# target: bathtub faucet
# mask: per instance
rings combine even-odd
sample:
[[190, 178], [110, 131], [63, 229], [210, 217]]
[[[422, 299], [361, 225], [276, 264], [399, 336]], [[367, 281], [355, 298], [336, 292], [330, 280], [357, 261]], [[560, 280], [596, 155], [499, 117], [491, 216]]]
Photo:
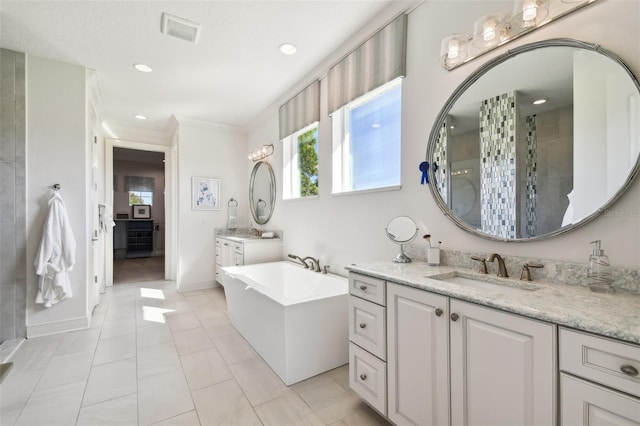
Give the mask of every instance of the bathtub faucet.
[[303, 262], [305, 262], [305, 266], [308, 259], [312, 265], [308, 267], [316, 272], [321, 272], [321, 269], [319, 260], [310, 256], [303, 258]]
[[297, 260], [307, 269], [309, 268], [309, 265], [300, 257], [296, 255], [292, 254], [288, 254], [288, 256], [289, 258]]

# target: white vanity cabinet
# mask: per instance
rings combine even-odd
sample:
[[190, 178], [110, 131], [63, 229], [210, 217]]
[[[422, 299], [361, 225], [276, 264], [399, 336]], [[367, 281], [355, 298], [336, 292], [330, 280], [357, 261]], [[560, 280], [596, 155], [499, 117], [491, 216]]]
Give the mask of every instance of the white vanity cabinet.
[[[469, 303], [408, 286], [375, 279], [386, 287], [385, 306], [379, 305], [386, 317], [386, 350], [384, 359], [376, 356], [356, 343], [358, 338], [350, 338], [355, 350], [350, 360], [350, 385], [361, 397], [397, 425], [450, 425], [499, 424], [520, 425], [535, 424], [556, 425], [556, 327], [551, 324]], [[386, 392], [378, 389], [374, 392], [364, 386], [366, 380], [359, 380], [358, 370], [363, 370], [362, 353], [379, 361], [378, 368], [386, 369]], [[360, 283], [368, 288], [367, 276], [351, 273], [349, 279], [357, 285], [350, 285], [353, 299]], [[358, 321], [349, 321], [353, 336], [357, 334]], [[354, 319], [361, 303], [357, 301], [351, 304]], [[382, 406], [385, 393], [387, 397], [387, 407]], [[367, 362], [367, 368], [373, 368], [373, 362]], [[378, 379], [378, 386], [384, 385], [384, 381]], [[364, 374], [367, 379], [372, 375]]]
[[389, 282], [387, 286], [388, 398], [388, 418], [397, 425], [449, 425], [449, 299], [444, 296]]
[[385, 281], [379, 279], [353, 273], [349, 273], [349, 280], [349, 379], [350, 387], [355, 390], [362, 399], [382, 414], [386, 415], [387, 402], [386, 337], [386, 305]]
[[282, 239], [263, 239], [232, 237], [227, 238], [219, 236], [215, 238], [216, 246], [216, 268], [215, 273], [217, 282], [222, 284], [222, 272], [220, 268], [228, 266], [236, 266], [259, 263], [278, 261], [282, 258]]
[[556, 325], [457, 300], [450, 299], [450, 323], [451, 425], [552, 425], [556, 424], [557, 401]]
[[603, 425], [640, 425], [640, 346], [577, 331], [561, 328], [559, 341], [560, 351], [560, 382], [561, 424], [568, 425], [598, 426]]

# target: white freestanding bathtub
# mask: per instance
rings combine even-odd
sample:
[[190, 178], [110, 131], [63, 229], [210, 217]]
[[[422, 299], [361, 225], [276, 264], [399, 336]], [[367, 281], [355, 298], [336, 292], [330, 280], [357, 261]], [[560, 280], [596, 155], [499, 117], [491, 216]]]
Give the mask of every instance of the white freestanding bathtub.
[[348, 363], [348, 279], [339, 276], [314, 272], [287, 261], [222, 268], [229, 318], [234, 326], [287, 385], [292, 384]]

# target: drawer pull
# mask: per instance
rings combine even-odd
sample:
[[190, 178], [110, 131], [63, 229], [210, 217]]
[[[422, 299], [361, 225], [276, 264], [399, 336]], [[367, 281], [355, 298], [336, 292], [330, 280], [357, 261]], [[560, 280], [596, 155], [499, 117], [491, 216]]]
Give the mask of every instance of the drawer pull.
[[456, 313], [452, 313], [451, 316], [451, 320], [453, 321], [457, 321], [459, 319], [459, 315]]
[[620, 369], [625, 375], [632, 376], [638, 376], [639, 372], [638, 371], [634, 366], [630, 365], [622, 365], [620, 368]]
[[367, 288], [367, 286], [365, 285], [360, 285], [359, 288], [361, 291], [365, 291]]
[[359, 327], [362, 329], [366, 328], [366, 323], [361, 323], [360, 322]]
[[443, 310], [441, 308], [437, 308], [435, 311], [436, 316], [440, 317], [443, 313]]
[[360, 377], [361, 381], [362, 379], [363, 381], [367, 379], [367, 375], [365, 374], [361, 374]]

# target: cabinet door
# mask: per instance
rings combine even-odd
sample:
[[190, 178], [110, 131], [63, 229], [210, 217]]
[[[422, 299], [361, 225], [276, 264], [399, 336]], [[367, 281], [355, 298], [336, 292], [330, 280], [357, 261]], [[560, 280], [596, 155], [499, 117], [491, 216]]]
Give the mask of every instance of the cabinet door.
[[388, 416], [396, 425], [449, 425], [449, 391], [448, 360], [449, 356], [448, 315], [448, 298], [409, 287], [387, 282], [387, 333], [388, 405]]
[[451, 364], [451, 415], [452, 425], [556, 425], [556, 387], [555, 326], [546, 323], [456, 300], [450, 302]]
[[632, 397], [592, 383], [561, 373], [561, 423], [566, 426], [577, 425], [589, 426], [622, 425], [629, 426], [633, 425], [640, 426], [640, 399]]

